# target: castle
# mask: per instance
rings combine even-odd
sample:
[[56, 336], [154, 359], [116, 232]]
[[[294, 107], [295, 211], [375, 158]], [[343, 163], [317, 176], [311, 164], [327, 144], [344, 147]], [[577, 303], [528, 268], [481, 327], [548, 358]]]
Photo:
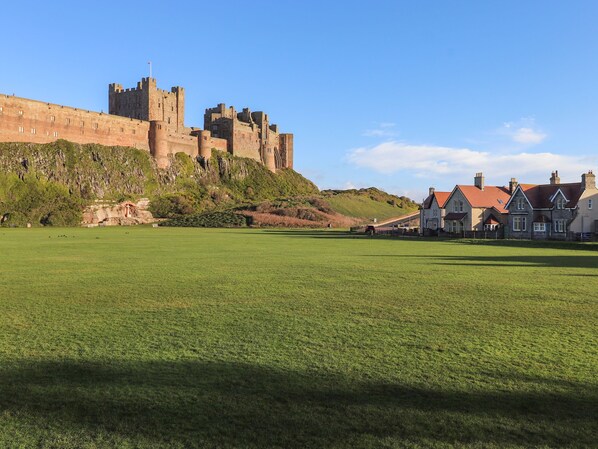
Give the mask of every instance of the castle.
[[124, 89], [120, 84], [109, 84], [109, 113], [94, 112], [7, 95], [0, 95], [0, 142], [19, 142], [48, 143], [62, 138], [77, 143], [96, 143], [108, 146], [128, 146], [148, 151], [155, 159], [160, 168], [168, 167], [173, 154], [181, 152], [195, 158], [210, 159], [213, 149], [228, 152], [236, 156], [251, 158], [262, 163], [273, 172], [281, 168], [293, 168], [293, 134], [280, 133], [277, 125], [269, 123], [268, 115], [262, 112], [252, 112], [245, 108], [238, 114], [233, 107], [226, 108], [224, 104], [205, 110], [204, 129], [184, 126], [184, 88], [176, 86], [169, 91], [158, 89], [155, 78], [147, 77], [137, 83], [137, 87]]

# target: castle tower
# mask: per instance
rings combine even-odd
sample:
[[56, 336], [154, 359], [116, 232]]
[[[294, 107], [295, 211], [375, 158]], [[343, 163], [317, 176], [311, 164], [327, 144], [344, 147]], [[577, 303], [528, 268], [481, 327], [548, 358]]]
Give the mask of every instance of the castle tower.
[[264, 152], [265, 158], [264, 163], [268, 169], [269, 170], [274, 173], [276, 173], [276, 166], [274, 150], [271, 147], [267, 147]]
[[159, 168], [167, 168], [169, 165], [169, 161], [168, 157], [169, 151], [167, 137], [167, 127], [165, 122], [161, 121], [150, 121], [149, 138], [150, 153], [154, 158]]
[[156, 79], [147, 77], [138, 82], [136, 88], [123, 89], [122, 84], [109, 84], [109, 114], [148, 121], [163, 121], [173, 132], [184, 132], [184, 89], [178, 86], [172, 87], [170, 92], [158, 88]]
[[212, 151], [211, 132], [206, 130], [201, 130], [198, 136], [199, 155], [206, 160], [209, 160], [211, 157]]

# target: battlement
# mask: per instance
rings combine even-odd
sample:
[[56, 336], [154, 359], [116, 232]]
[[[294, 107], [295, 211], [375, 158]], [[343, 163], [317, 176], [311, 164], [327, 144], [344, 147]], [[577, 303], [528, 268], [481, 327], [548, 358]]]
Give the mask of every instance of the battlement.
[[224, 103], [205, 109], [204, 129], [184, 127], [184, 87], [172, 86], [169, 91], [158, 88], [156, 78], [146, 77], [136, 83], [136, 87], [124, 88], [122, 84], [112, 83], [108, 85], [109, 113], [84, 111], [69, 107], [4, 95], [0, 95], [0, 141], [31, 142], [46, 143], [62, 138], [80, 143], [96, 143], [115, 146], [131, 146], [149, 151], [160, 167], [168, 166], [171, 155], [181, 152], [193, 157], [199, 156], [209, 159], [212, 149], [227, 151], [236, 156], [251, 158], [261, 162], [274, 172], [278, 168], [293, 167], [293, 134], [279, 134], [278, 124], [269, 124], [268, 115], [261, 111], [253, 112], [248, 108], [243, 108], [238, 114], [233, 106], [227, 107]]
[[215, 107], [206, 109], [204, 117], [204, 129], [210, 131], [213, 137], [227, 139], [229, 152], [241, 156], [255, 159], [265, 164], [270, 170], [274, 171], [278, 168], [292, 167], [293, 142], [292, 134], [287, 134], [281, 137], [278, 125], [269, 123], [269, 115], [262, 111], [251, 112], [250, 108], [244, 108], [237, 114], [234, 107], [227, 108], [222, 102]]

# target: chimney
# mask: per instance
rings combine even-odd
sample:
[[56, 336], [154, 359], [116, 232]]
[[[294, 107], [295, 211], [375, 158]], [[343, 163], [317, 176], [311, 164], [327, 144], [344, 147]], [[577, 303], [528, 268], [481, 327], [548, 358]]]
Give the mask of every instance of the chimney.
[[514, 192], [518, 185], [518, 180], [517, 182], [516, 178], [511, 178], [510, 182], [509, 183], [509, 192], [512, 194]]
[[479, 172], [478, 174], [477, 172], [474, 178], [474, 185], [478, 188], [483, 191], [484, 189], [484, 177], [482, 172]]
[[429, 190], [429, 196], [433, 195], [435, 191], [435, 188], [434, 187], [430, 187]]
[[551, 173], [550, 184], [552, 185], [556, 185], [560, 184], [560, 178], [558, 175], [558, 170]]
[[585, 190], [592, 189], [596, 189], [596, 178], [591, 169], [587, 174], [582, 174], [582, 189]]

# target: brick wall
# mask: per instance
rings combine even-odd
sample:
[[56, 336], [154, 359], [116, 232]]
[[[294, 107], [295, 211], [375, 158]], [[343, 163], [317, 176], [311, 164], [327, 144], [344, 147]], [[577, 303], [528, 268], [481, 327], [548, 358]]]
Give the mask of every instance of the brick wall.
[[0, 94], [0, 141], [43, 143], [49, 143], [61, 138], [77, 143], [96, 143], [109, 146], [129, 146], [149, 151], [148, 135], [150, 122], [89, 111]]

